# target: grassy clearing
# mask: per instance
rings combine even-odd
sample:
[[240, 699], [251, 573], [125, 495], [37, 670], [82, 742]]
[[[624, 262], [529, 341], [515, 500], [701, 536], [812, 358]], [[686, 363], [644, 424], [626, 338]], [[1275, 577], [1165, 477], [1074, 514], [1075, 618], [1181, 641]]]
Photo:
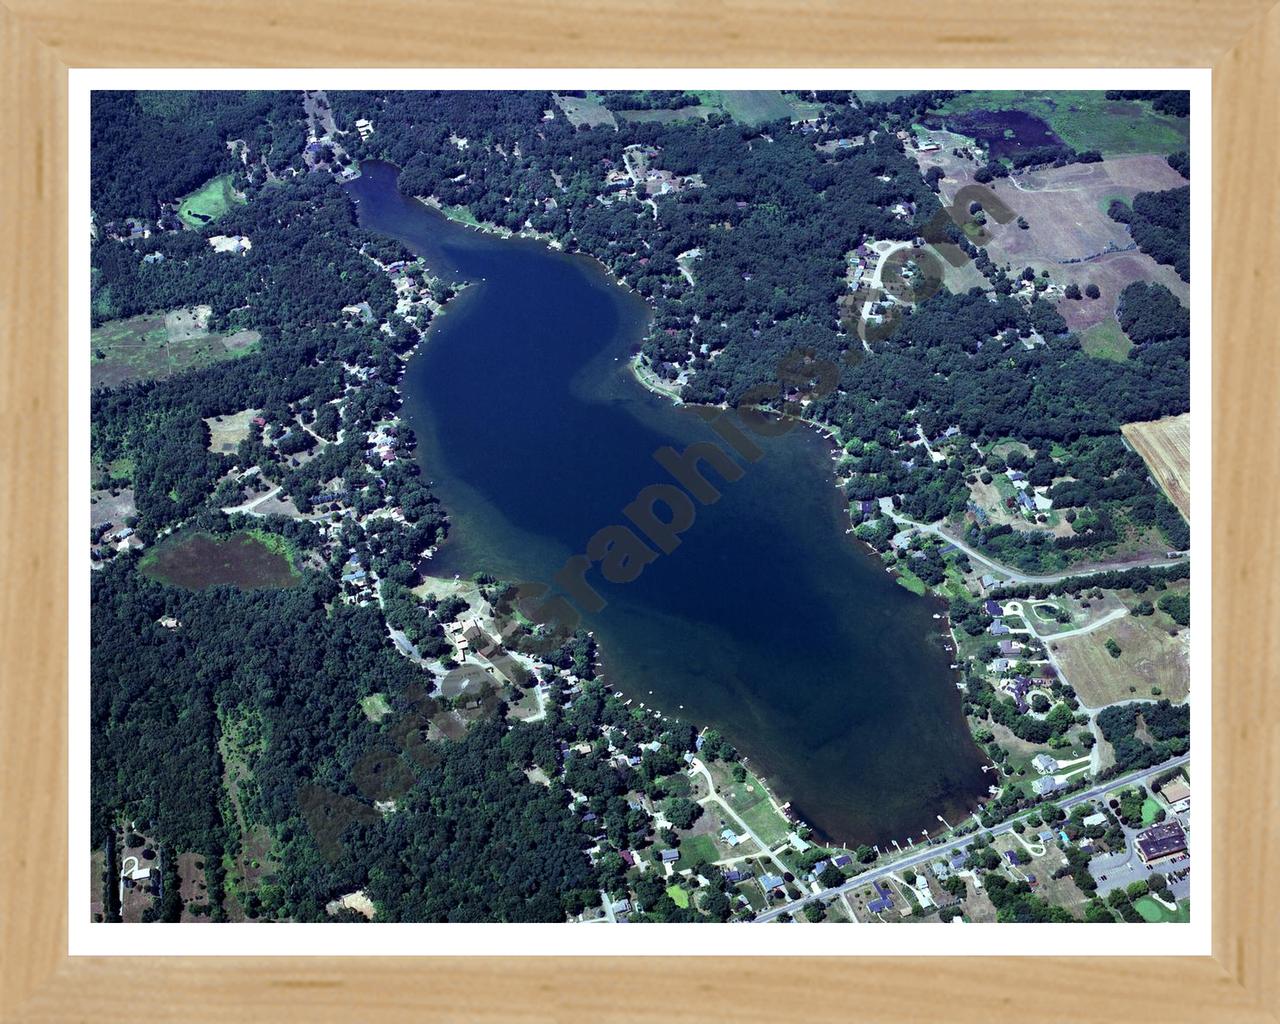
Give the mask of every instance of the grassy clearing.
[[688, 907], [690, 902], [690, 897], [688, 891], [677, 885], [672, 885], [666, 889], [667, 894], [677, 906], [683, 909]]
[[782, 841], [790, 830], [790, 825], [773, 807], [761, 782], [753, 773], [749, 772], [742, 783], [731, 781], [719, 785], [719, 794], [767, 846], [772, 846]]
[[251, 420], [260, 414], [261, 410], [255, 409], [247, 409], [223, 416], [208, 417], [203, 420], [210, 432], [209, 450], [216, 452], [234, 452], [240, 443], [249, 437]]
[[735, 120], [748, 125], [754, 126], [781, 119], [791, 120], [793, 116], [792, 103], [780, 91], [760, 90], [692, 90], [705, 105], [719, 108]]
[[959, 113], [982, 110], [1017, 109], [1042, 118], [1064, 142], [1078, 150], [1098, 149], [1105, 155], [1155, 153], [1165, 155], [1188, 147], [1189, 118], [1178, 118], [1156, 113], [1147, 101], [1107, 101], [1104, 91], [1068, 90], [1047, 92], [1025, 91], [983, 91], [964, 93], [949, 100], [938, 110], [942, 113]]
[[363, 712], [370, 721], [377, 723], [392, 710], [385, 694], [379, 692], [361, 698], [360, 705]]
[[292, 587], [301, 578], [295, 567], [296, 552], [287, 541], [277, 535], [255, 530], [218, 536], [202, 531], [174, 535], [148, 550], [139, 563], [138, 570], [159, 582], [188, 589], [203, 589], [210, 586], [228, 585], [243, 589]]
[[1115, 318], [1108, 318], [1088, 328], [1078, 336], [1084, 352], [1092, 357], [1122, 362], [1126, 361], [1133, 345]]
[[571, 124], [576, 128], [582, 125], [611, 127], [616, 129], [617, 123], [613, 113], [597, 99], [590, 96], [582, 97], [564, 96], [556, 94], [554, 100]]
[[220, 218], [233, 206], [242, 204], [246, 201], [234, 191], [231, 174], [223, 174], [211, 179], [194, 192], [181, 200], [178, 213], [183, 222], [194, 228], [200, 228]]

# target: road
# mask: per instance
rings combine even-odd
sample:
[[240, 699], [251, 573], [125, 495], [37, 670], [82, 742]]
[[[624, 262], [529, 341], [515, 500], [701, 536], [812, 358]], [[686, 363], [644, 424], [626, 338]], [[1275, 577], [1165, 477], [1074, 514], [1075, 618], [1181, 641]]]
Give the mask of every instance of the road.
[[[1074, 629], [1052, 634], [1041, 634], [1034, 628], [1033, 613], [1028, 606], [1026, 611], [1017, 610], [1013, 613], [1021, 615], [1028, 624], [1030, 633], [1042, 641], [1058, 640], [1087, 634], [1103, 626], [1126, 616], [1130, 613], [1127, 608], [1115, 609], [1093, 622]], [[1007, 610], [1011, 608], [1021, 609], [1021, 602], [1014, 601], [1005, 606]]]
[[[981, 832], [975, 832], [938, 845], [926, 847], [906, 857], [862, 873], [837, 886], [761, 913], [752, 923], [767, 923], [784, 913], [795, 915], [809, 902], [835, 898], [880, 880], [889, 874], [916, 867], [948, 854], [973, 842]], [[1188, 762], [1191, 756], [1187, 753], [1155, 766], [1120, 776], [1071, 795], [1056, 803], [1065, 810], [1114, 790]], [[994, 838], [1011, 832], [1017, 819], [1012, 819], [984, 832], [988, 837]]]
[[[983, 554], [966, 543], [946, 532], [939, 523], [923, 524], [909, 519], [890, 509], [887, 514], [901, 526], [936, 535], [944, 542], [954, 545], [973, 560], [1009, 577], [1011, 582], [1029, 584], [1053, 584], [1072, 577], [1087, 577], [1113, 571], [1138, 568], [1175, 566], [1189, 561], [1189, 557], [1185, 552], [1183, 558], [1103, 563], [1088, 569], [1077, 569], [1049, 575], [1034, 575], [1022, 573]], [[883, 500], [880, 508], [885, 511]]]

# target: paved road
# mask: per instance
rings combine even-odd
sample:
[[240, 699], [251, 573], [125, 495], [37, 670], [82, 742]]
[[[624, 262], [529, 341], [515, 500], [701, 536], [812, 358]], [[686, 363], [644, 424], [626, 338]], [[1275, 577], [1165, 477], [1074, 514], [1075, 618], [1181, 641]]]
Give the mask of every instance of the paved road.
[[[908, 856], [860, 874], [837, 886], [764, 912], [756, 917], [752, 923], [763, 923], [773, 920], [783, 913], [796, 914], [808, 903], [817, 900], [828, 900], [861, 888], [892, 873], [919, 866], [943, 856], [971, 843], [980, 833], [972, 833], [935, 846], [923, 847]], [[1069, 796], [1055, 803], [1066, 810], [1105, 793], [1186, 763], [1190, 760], [1190, 752], [1152, 767], [1120, 776]], [[986, 831], [986, 835], [992, 838], [1012, 832], [1015, 820], [1010, 820]]]
[[894, 511], [888, 511], [889, 516], [901, 526], [936, 535], [943, 541], [954, 545], [974, 560], [1002, 574], [1009, 576], [1011, 582], [1030, 584], [1050, 584], [1074, 577], [1085, 577], [1113, 571], [1146, 567], [1165, 567], [1183, 564], [1189, 560], [1189, 555], [1176, 559], [1161, 559], [1142, 561], [1116, 562], [1098, 564], [1088, 569], [1077, 569], [1049, 575], [1036, 575], [1026, 574], [993, 559], [942, 529], [941, 523], [923, 524], [909, 519]]

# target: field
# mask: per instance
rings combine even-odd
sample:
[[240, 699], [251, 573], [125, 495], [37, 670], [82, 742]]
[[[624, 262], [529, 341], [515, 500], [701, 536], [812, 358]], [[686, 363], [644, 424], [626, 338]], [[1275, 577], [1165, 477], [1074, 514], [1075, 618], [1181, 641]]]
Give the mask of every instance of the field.
[[[1038, 274], [1047, 269], [1053, 289], [1048, 294], [1073, 331], [1082, 332], [1097, 324], [1113, 321], [1119, 294], [1129, 284], [1138, 280], [1159, 282], [1186, 304], [1190, 290], [1173, 269], [1134, 249], [1127, 228], [1107, 216], [1106, 209], [1112, 199], [1130, 201], [1138, 192], [1169, 189], [1186, 183], [1160, 156], [1121, 156], [1097, 163], [1031, 171], [988, 185], [1015, 215], [1003, 225], [988, 217], [989, 253], [997, 263], [1010, 263], [1015, 271], [1030, 265]], [[942, 198], [950, 203], [962, 187], [973, 184], [977, 164], [946, 149], [930, 153], [914, 153], [922, 174], [936, 166], [945, 173], [940, 185]], [[1083, 290], [1091, 282], [1102, 292], [1098, 299], [1066, 300], [1061, 291], [1074, 282]], [[1029, 227], [1019, 228], [1016, 217], [1024, 218]]]
[[942, 113], [959, 113], [984, 110], [1016, 109], [1042, 118], [1065, 143], [1078, 150], [1099, 149], [1104, 155], [1146, 153], [1168, 154], [1188, 147], [1189, 119], [1154, 113], [1148, 101], [1107, 100], [1104, 92], [1079, 90], [1046, 92], [1022, 91], [973, 91], [954, 97], [938, 110]]
[[753, 126], [781, 119], [789, 120], [798, 116], [792, 100], [777, 91], [765, 90], [691, 90], [705, 105], [719, 108], [735, 120]]
[[1189, 523], [1190, 516], [1190, 413], [1154, 421], [1131, 423], [1121, 426], [1124, 437], [1142, 457], [1161, 487]]
[[717, 786], [720, 796], [767, 845], [773, 846], [785, 839], [790, 827], [784, 818], [774, 810], [763, 786], [753, 773], [748, 772], [746, 780], [741, 783], [730, 781], [725, 783], [717, 773]]
[[178, 213], [183, 222], [192, 227], [199, 228], [220, 218], [233, 206], [246, 202], [234, 191], [231, 174], [223, 174], [212, 179], [195, 191], [181, 200]]
[[[1177, 637], [1168, 634], [1169, 619], [1162, 611], [1150, 616], [1127, 616], [1084, 635], [1048, 641], [1068, 682], [1074, 687], [1083, 705], [1094, 707], [1136, 698], [1153, 698], [1152, 687], [1158, 687], [1162, 698], [1178, 702], [1189, 693], [1189, 631], [1180, 629]], [[1121, 655], [1114, 659], [1105, 647], [1107, 639], [1114, 639], [1121, 649]]]
[[720, 108], [703, 104], [699, 104], [675, 109], [643, 109], [614, 111], [615, 117], [623, 121], [636, 122], [652, 122], [669, 123], [706, 118], [710, 114], [716, 112]]
[[216, 452], [233, 452], [239, 444], [249, 436], [251, 420], [260, 414], [260, 409], [247, 409], [236, 413], [220, 416], [205, 418], [204, 421], [210, 432], [209, 450]]
[[299, 578], [281, 541], [272, 535], [236, 533], [221, 538], [202, 531], [170, 537], [143, 556], [139, 567], [144, 574], [163, 583], [188, 589], [203, 589], [210, 586], [229, 585], [244, 589], [278, 588], [292, 586]]
[[1087, 354], [1096, 358], [1109, 359], [1115, 361], [1125, 361], [1132, 347], [1132, 343], [1114, 318], [1101, 321], [1085, 329], [1079, 337], [1082, 348]]
[[208, 305], [172, 310], [165, 314], [152, 314], [104, 323], [90, 332], [91, 364], [91, 387], [115, 388], [131, 380], [160, 378], [242, 355], [254, 350], [261, 336], [255, 331], [241, 331], [226, 335], [210, 332], [207, 327], [211, 311]]
[[577, 97], [554, 94], [554, 100], [570, 123], [576, 128], [582, 125], [617, 127], [617, 122], [612, 112], [597, 100], [589, 97]]
[[712, 837], [706, 834], [687, 836], [682, 839], [679, 848], [680, 857], [676, 864], [676, 870], [691, 869], [701, 862], [712, 863], [724, 856], [718, 849]]

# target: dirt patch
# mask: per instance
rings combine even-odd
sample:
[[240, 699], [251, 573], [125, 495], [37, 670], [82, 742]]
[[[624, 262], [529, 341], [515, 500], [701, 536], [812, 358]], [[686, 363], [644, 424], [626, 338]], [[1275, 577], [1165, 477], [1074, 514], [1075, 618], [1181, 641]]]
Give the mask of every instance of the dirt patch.
[[91, 492], [90, 504], [91, 512], [91, 525], [95, 527], [108, 522], [117, 528], [123, 527], [126, 518], [136, 514], [136, 508], [133, 488], [120, 488], [114, 494], [109, 490], [95, 490]]

